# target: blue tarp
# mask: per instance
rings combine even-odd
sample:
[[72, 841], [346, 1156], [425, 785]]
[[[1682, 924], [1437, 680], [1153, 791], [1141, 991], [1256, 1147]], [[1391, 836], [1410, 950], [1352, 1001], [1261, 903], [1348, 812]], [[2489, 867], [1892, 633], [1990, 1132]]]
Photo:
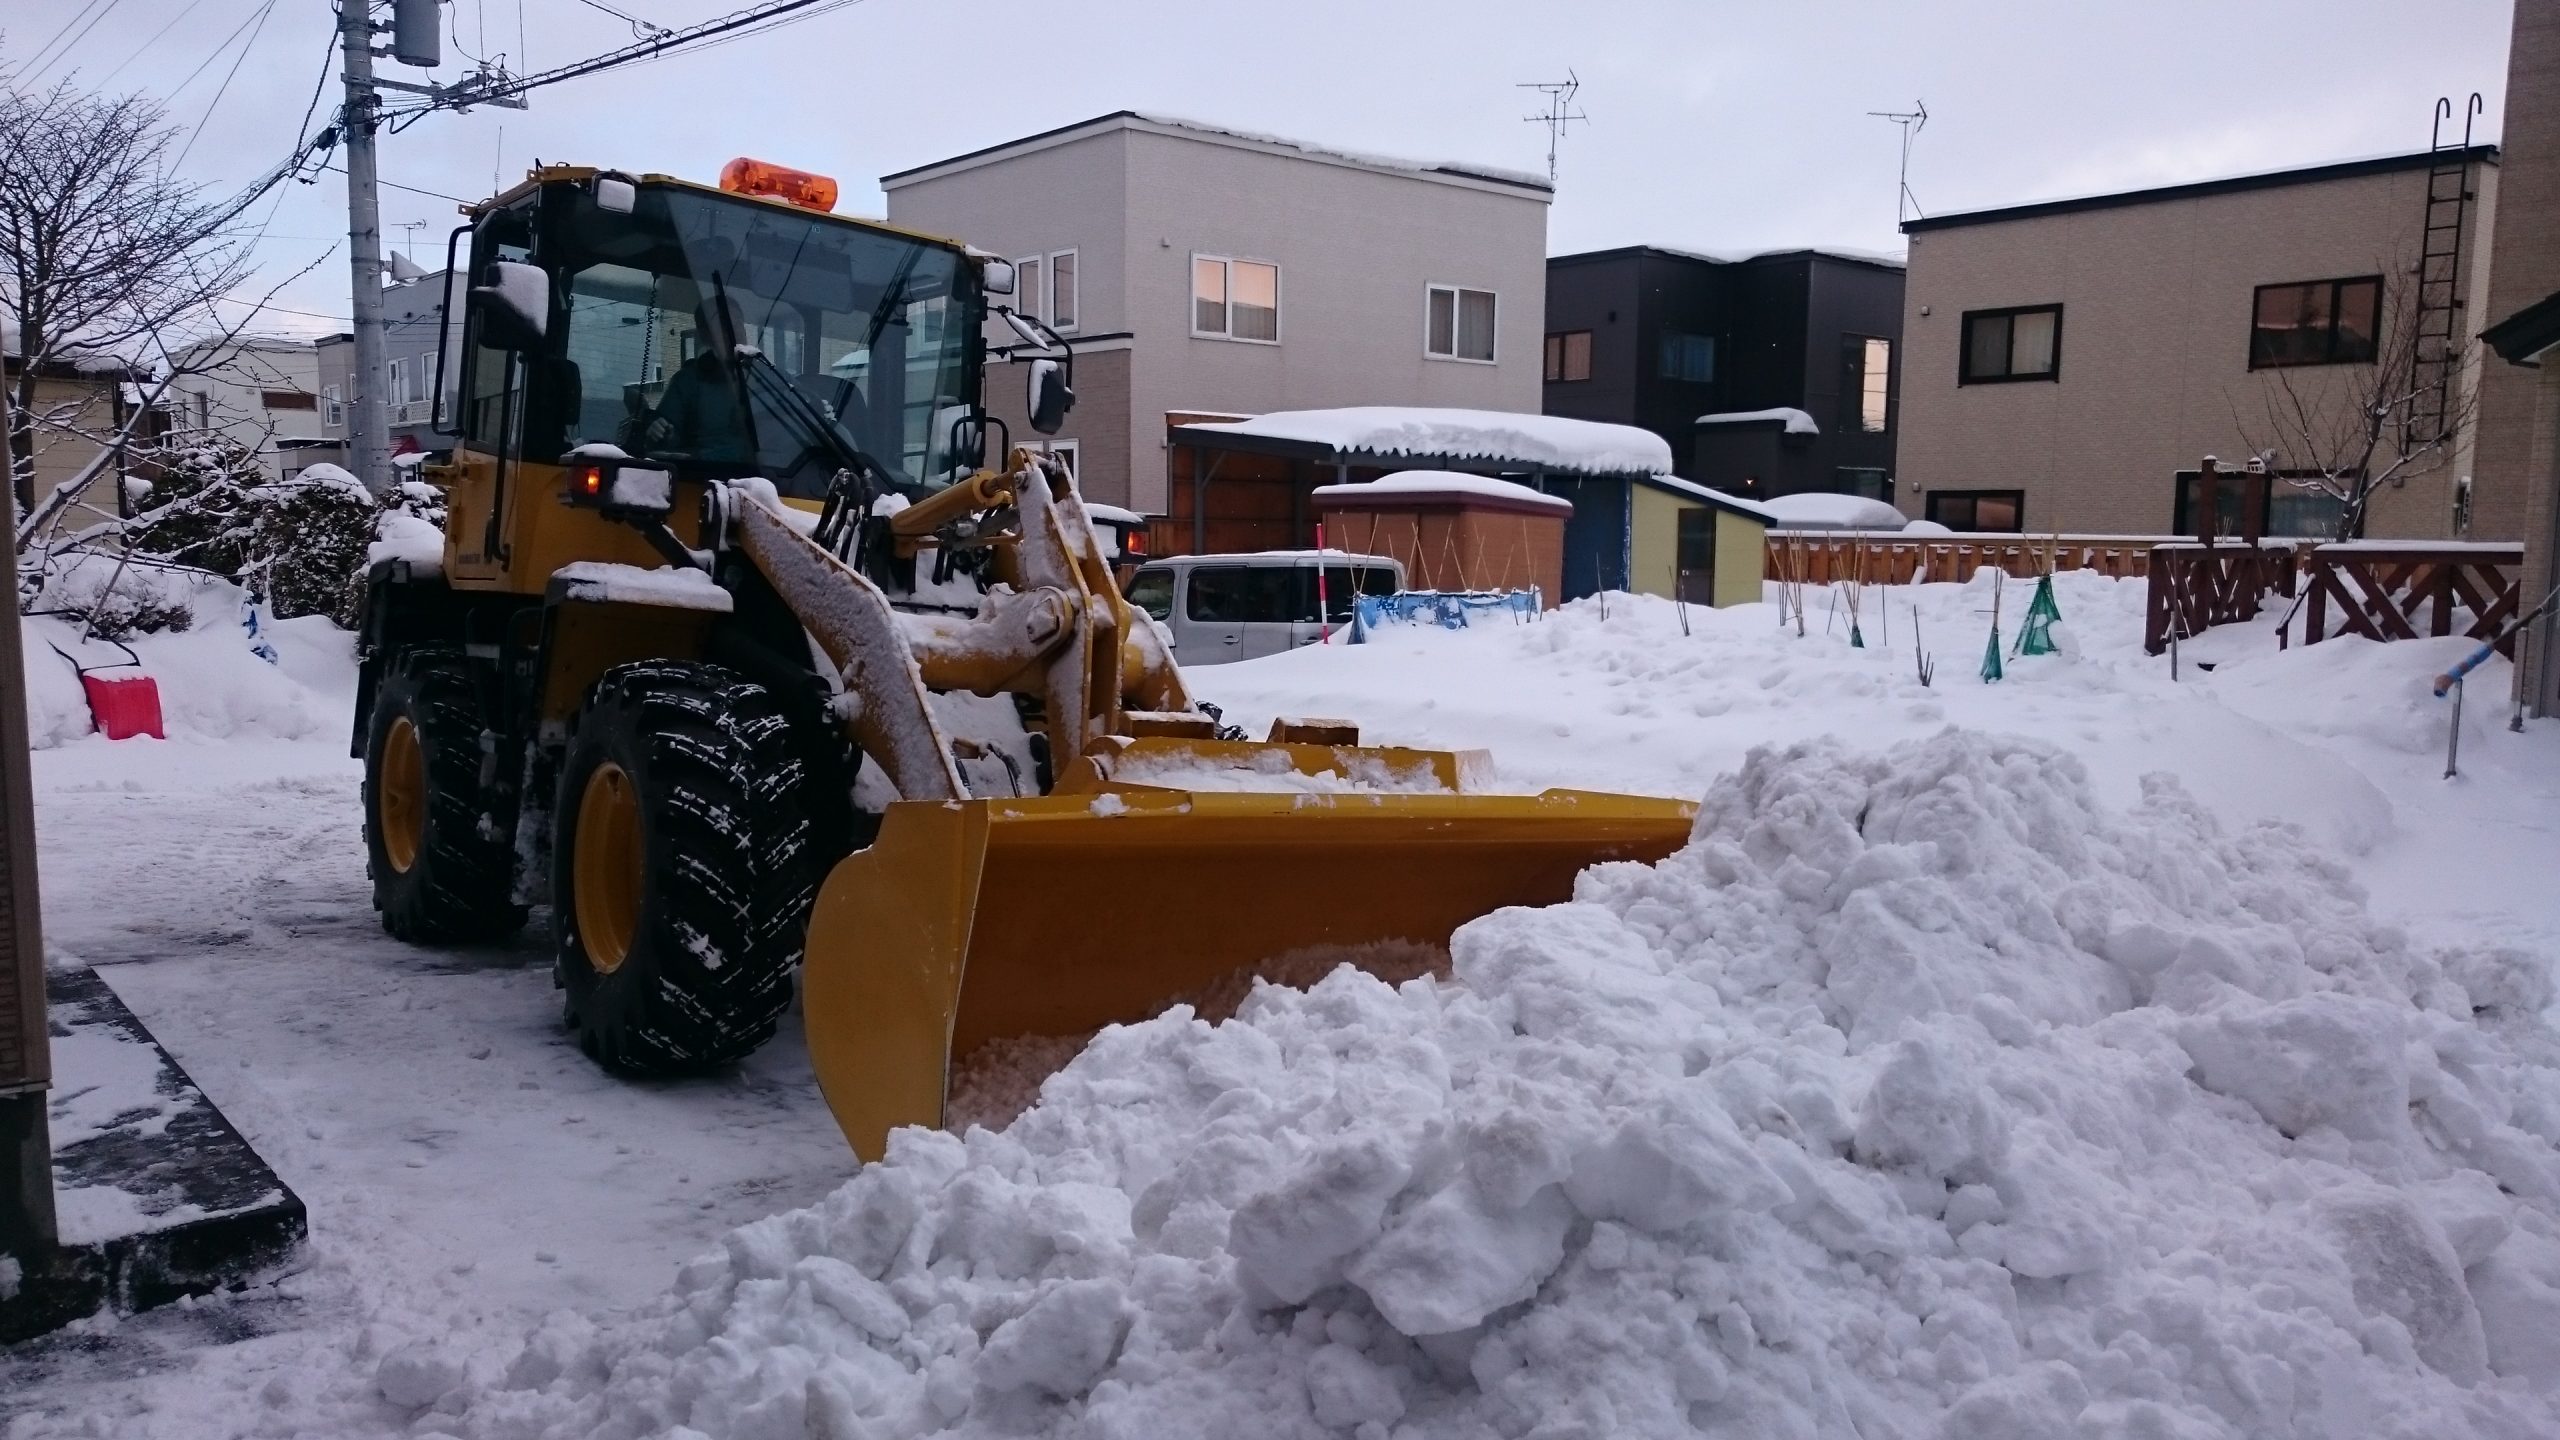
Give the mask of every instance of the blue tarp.
[[1407, 591], [1385, 596], [1364, 595], [1357, 598], [1353, 639], [1356, 644], [1368, 630], [1386, 624], [1429, 623], [1452, 629], [1467, 628], [1470, 624], [1490, 622], [1497, 614], [1507, 623], [1516, 624], [1537, 619], [1542, 611], [1542, 594], [1534, 587], [1525, 590], [1456, 592], [1438, 591]]

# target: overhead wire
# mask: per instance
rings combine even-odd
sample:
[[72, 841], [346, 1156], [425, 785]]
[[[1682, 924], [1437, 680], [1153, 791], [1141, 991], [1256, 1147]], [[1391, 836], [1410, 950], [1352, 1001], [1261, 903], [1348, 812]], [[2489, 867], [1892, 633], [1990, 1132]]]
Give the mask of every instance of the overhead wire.
[[274, 0], [266, 0], [216, 46], [212, 48], [180, 82], [160, 98], [165, 103], [174, 101], [206, 68], [223, 54], [253, 23], [262, 25], [265, 16], [272, 8]]
[[48, 69], [66, 59], [72, 51], [121, 0], [104, 0], [104, 8], [97, 11], [57, 50], [55, 44], [63, 41], [72, 24], [80, 24], [82, 18], [98, 0], [90, 0], [65, 26], [28, 64], [30, 68], [25, 83], [32, 83]]
[[168, 21], [138, 46], [96, 83], [101, 90], [118, 74], [147, 51], [199, 5], [203, 0], [190, 0]]
[[267, 0], [257, 14], [257, 23], [233, 60], [232, 65], [171, 166], [172, 171], [183, 162], [223, 99], [246, 57], [254, 47], [273, 8], [276, 0]]
[[[43, 46], [24, 63], [31, 67], [41, 66], [45, 62], [45, 58], [73, 27], [79, 24], [84, 16], [102, 0], [86, 0], [79, 10], [75, 11]], [[34, 79], [31, 72], [29, 80]]]

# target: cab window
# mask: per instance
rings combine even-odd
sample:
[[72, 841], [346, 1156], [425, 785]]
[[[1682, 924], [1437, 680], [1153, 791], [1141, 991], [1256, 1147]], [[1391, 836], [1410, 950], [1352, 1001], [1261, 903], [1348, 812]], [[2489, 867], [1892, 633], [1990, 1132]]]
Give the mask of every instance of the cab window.
[[1298, 573], [1294, 567], [1206, 566], [1192, 569], [1184, 613], [1189, 620], [1214, 623], [1289, 623], [1295, 612], [1294, 582]]
[[1131, 579], [1126, 589], [1125, 597], [1129, 603], [1159, 621], [1169, 622], [1172, 617], [1175, 575], [1170, 569], [1140, 569]]

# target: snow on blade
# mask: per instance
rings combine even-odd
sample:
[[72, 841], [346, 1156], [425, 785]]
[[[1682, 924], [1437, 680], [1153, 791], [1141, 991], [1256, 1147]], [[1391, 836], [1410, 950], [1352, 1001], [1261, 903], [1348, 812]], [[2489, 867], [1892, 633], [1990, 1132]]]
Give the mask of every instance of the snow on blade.
[[1216, 1027], [1185, 1011], [1100, 1033], [1004, 1133], [900, 1132], [888, 1155], [819, 1205], [737, 1229], [651, 1310], [601, 1328], [564, 1314], [440, 1427], [476, 1437], [1074, 1435], [1653, 1436], [2529, 1436], [2560, 1428], [2550, 1337], [2560, 1331], [2560, 1051], [2540, 963], [2511, 950], [2421, 953], [2294, 829], [2227, 831], [2166, 779], [2127, 812], [2102, 810], [2079, 762], [2036, 742], [1951, 731], [1871, 755], [1828, 740], [1759, 751], [1707, 795], [1693, 844], [1659, 866], [1599, 866], [1565, 906], [1496, 912], [1459, 931], [1450, 981], [1390, 985], [1345, 968], [1305, 993], [1262, 988]]

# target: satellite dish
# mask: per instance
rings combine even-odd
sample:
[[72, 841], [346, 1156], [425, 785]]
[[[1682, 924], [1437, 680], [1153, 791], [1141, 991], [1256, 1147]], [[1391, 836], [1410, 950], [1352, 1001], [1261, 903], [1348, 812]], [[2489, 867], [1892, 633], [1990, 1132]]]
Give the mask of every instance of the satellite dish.
[[388, 258], [388, 270], [393, 283], [405, 283], [423, 278], [428, 272], [395, 251]]

